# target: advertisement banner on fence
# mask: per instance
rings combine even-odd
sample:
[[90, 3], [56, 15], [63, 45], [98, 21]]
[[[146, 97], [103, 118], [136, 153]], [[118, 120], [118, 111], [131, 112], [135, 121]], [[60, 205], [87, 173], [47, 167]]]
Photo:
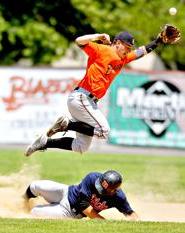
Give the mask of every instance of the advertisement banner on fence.
[[109, 98], [110, 102], [108, 117], [111, 129], [109, 140], [110, 143], [117, 144], [128, 145], [145, 146], [164, 147], [185, 148], [185, 73], [181, 72], [164, 72], [150, 73], [128, 72], [119, 75], [112, 85]]
[[79, 79], [83, 77], [85, 71], [82, 69], [44, 69], [0, 68], [0, 139], [0, 143], [27, 143], [33, 140], [33, 135], [41, 133], [43, 130], [48, 128], [60, 114], [67, 111], [67, 104], [66, 102], [69, 92], [74, 89]]

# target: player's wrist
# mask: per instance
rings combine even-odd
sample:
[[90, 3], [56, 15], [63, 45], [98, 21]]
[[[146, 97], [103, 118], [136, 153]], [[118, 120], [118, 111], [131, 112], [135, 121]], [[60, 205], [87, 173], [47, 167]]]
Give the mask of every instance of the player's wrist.
[[155, 40], [156, 44], [162, 44], [163, 42], [162, 43], [162, 39], [160, 35], [160, 33]]

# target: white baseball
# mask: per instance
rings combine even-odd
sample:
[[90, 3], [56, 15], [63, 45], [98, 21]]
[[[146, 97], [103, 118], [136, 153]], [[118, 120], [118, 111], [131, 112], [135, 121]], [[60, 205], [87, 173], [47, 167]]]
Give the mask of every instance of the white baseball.
[[171, 7], [169, 10], [169, 14], [172, 15], [176, 15], [177, 11], [178, 10], [174, 7]]

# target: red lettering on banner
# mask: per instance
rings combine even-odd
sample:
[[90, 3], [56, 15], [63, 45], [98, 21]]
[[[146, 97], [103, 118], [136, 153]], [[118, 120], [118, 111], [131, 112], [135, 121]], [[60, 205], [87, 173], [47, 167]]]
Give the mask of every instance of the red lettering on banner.
[[10, 78], [10, 92], [9, 96], [5, 97], [2, 97], [2, 101], [6, 106], [6, 110], [9, 111], [13, 111], [26, 104], [46, 104], [50, 102], [50, 99], [51, 95], [56, 94], [64, 94], [74, 89], [74, 88], [77, 84], [78, 80], [74, 79], [76, 78], [71, 77], [67, 79], [45, 79], [47, 80], [41, 79], [27, 79], [23, 77], [15, 76]]

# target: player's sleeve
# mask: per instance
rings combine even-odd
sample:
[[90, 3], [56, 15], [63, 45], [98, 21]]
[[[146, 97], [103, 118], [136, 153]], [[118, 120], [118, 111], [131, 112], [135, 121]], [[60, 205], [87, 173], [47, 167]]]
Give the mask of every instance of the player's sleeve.
[[122, 191], [121, 190], [119, 197], [118, 195], [116, 203], [116, 208], [122, 213], [125, 215], [129, 215], [133, 213], [134, 211], [131, 207], [126, 197]]
[[162, 42], [158, 39], [160, 38], [156, 39], [152, 41], [148, 44], [144, 46], [142, 46], [127, 54], [126, 58], [127, 62], [125, 63], [128, 63], [139, 58], [140, 58], [149, 53], [158, 47], [158, 45]]
[[79, 212], [81, 212], [86, 209], [86, 208], [90, 206], [90, 199], [92, 194], [91, 192], [92, 182], [91, 177], [91, 173], [89, 174], [82, 180], [81, 184], [81, 188], [79, 193], [78, 204]]
[[80, 48], [90, 57], [95, 58], [96, 58], [98, 54], [100, 45], [94, 42], [90, 42], [85, 45]]
[[132, 61], [140, 58], [147, 54], [147, 52], [145, 48], [145, 46], [142, 46], [134, 50], [127, 54], [126, 59], [127, 62], [125, 63], [128, 63]]

